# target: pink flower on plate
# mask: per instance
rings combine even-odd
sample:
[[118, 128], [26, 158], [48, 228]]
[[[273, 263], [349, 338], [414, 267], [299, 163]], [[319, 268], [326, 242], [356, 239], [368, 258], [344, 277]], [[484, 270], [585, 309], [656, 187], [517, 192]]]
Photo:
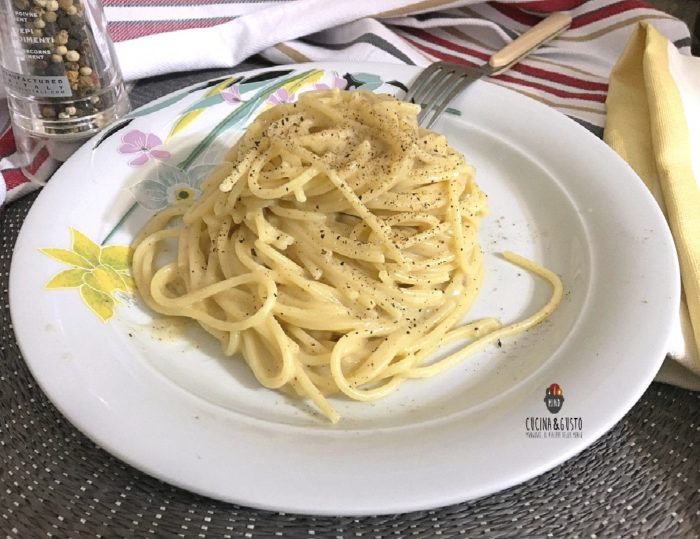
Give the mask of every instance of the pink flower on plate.
[[224, 101], [230, 104], [237, 104], [242, 101], [241, 96], [240, 89], [239, 85], [235, 84], [228, 87], [221, 91], [220, 94]]
[[318, 83], [314, 84], [314, 90], [330, 90], [336, 88], [342, 90], [346, 88], [347, 84], [347, 80], [341, 77], [336, 74], [330, 84], [326, 83]]
[[140, 166], [146, 164], [151, 157], [160, 160], [170, 159], [171, 155], [167, 150], [159, 149], [163, 143], [161, 139], [156, 135], [152, 133], [145, 133], [139, 130], [132, 130], [122, 136], [122, 145], [118, 148], [119, 153], [126, 154], [138, 154], [135, 158], [128, 162], [130, 166]]
[[295, 99], [295, 94], [290, 94], [286, 88], [280, 88], [267, 98], [267, 102], [274, 105], [285, 103], [292, 103]]

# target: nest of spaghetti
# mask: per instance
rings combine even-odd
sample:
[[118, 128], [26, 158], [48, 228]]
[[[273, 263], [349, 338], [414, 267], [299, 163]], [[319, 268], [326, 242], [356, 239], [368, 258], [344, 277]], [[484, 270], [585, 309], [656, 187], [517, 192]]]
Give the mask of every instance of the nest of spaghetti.
[[[340, 393], [363, 402], [384, 397], [408, 379], [432, 376], [452, 367], [463, 355], [458, 353], [432, 362], [431, 357], [442, 344], [458, 337], [474, 344], [500, 326], [493, 318], [460, 326], [478, 293], [483, 274], [482, 254], [477, 241], [479, 222], [487, 211], [486, 196], [475, 183], [474, 170], [443, 136], [417, 126], [419, 107], [385, 95], [334, 90], [303, 93], [296, 103], [273, 106], [259, 115], [225, 158], [229, 163], [205, 181], [202, 196], [194, 202], [177, 204], [155, 216], [136, 240], [132, 271], [140, 294], [151, 309], [163, 314], [191, 318], [220, 341], [225, 355], [241, 354], [263, 387], [287, 390], [312, 400], [333, 423], [340, 417], [325, 396]], [[158, 265], [158, 252], [164, 243], [177, 242], [177, 260]]]

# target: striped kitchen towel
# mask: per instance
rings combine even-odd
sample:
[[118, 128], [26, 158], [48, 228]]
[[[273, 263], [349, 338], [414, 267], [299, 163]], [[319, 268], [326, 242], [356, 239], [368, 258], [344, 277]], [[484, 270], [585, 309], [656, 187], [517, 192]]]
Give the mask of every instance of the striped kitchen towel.
[[[426, 65], [438, 59], [467, 64], [482, 64], [493, 53], [552, 12], [566, 10], [574, 17], [570, 29], [504, 74], [491, 78], [492, 82], [513, 89], [558, 109], [601, 136], [605, 118], [605, 104], [609, 73], [638, 21], [650, 21], [682, 54], [689, 54], [690, 38], [686, 24], [637, 0], [560, 0], [481, 2], [477, 0], [358, 0], [337, 2], [318, 0], [104, 0], [105, 9], [121, 66], [127, 80], [186, 70], [233, 66], [256, 52], [276, 63], [331, 60], [388, 62]], [[17, 152], [0, 116], [2, 139], [0, 170], [7, 188], [7, 199], [12, 200], [40, 186], [57, 164], [44, 149], [31, 147]]]

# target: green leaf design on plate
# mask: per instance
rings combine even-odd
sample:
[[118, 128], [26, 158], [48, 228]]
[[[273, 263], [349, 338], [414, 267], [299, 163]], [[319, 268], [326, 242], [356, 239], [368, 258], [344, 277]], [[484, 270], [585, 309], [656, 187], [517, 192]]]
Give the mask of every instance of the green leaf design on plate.
[[134, 111], [125, 116], [125, 118], [134, 118], [144, 116], [163, 109], [178, 102], [197, 91], [204, 89], [214, 84], [218, 84], [221, 79], [216, 79], [213, 81], [207, 81], [176, 93], [171, 96], [164, 99], [153, 104]]
[[221, 96], [219, 95], [221, 91], [235, 83], [237, 79], [236, 77], [230, 77], [217, 84], [204, 94], [203, 98], [201, 99], [186, 111], [175, 124], [169, 133], [168, 138], [172, 137], [192, 123], [202, 112], [207, 107], [220, 103], [222, 100]]
[[383, 83], [382, 79], [378, 75], [367, 73], [359, 72], [361, 73], [352, 73], [352, 78], [359, 83], [356, 89], [361, 89], [371, 91], [373, 91], [380, 87]]
[[218, 95], [209, 96], [197, 102], [188, 108], [184, 113], [189, 113], [199, 111], [218, 104], [224, 101], [221, 95], [217, 94]]

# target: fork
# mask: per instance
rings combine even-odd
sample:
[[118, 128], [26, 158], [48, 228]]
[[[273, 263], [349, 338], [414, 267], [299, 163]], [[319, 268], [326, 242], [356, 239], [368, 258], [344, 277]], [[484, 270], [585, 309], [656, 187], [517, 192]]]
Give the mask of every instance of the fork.
[[422, 104], [422, 109], [418, 116], [418, 124], [426, 128], [430, 128], [455, 97], [470, 84], [484, 76], [491, 76], [504, 72], [543, 44], [554, 38], [569, 27], [572, 19], [567, 13], [557, 12], [547, 17], [490, 57], [487, 63], [480, 66], [465, 66], [444, 62], [435, 62], [420, 73], [409, 89], [404, 99], [409, 102]]

